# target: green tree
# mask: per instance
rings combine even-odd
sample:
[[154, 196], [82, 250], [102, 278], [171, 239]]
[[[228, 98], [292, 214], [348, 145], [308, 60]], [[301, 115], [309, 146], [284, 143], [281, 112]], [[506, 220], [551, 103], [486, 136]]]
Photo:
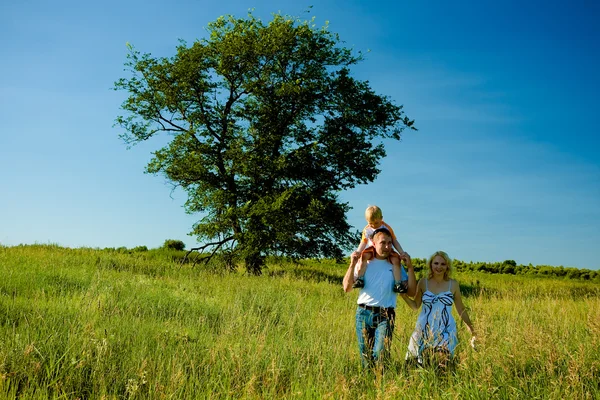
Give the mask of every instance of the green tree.
[[171, 239], [166, 239], [162, 247], [165, 249], [170, 249], [174, 250], [183, 251], [185, 248], [185, 244], [183, 241], [179, 240]]
[[515, 274], [516, 265], [517, 265], [515, 261], [513, 260], [505, 260], [502, 264], [501, 269], [501, 273], [506, 274]]
[[259, 275], [265, 256], [272, 254], [294, 257], [315, 257], [342, 258], [344, 249], [353, 248], [357, 239], [346, 219], [348, 204], [340, 201], [338, 195], [341, 191], [373, 181], [379, 173], [378, 163], [385, 155], [383, 139], [399, 140], [402, 129], [414, 127], [401, 108], [388, 98], [374, 93], [367, 82], [352, 78], [349, 67], [362, 60], [362, 55], [339, 45], [340, 39], [325, 27], [316, 28], [313, 22], [276, 14], [267, 25], [250, 13], [246, 18], [221, 17], [208, 25], [208, 38], [198, 40], [190, 46], [181, 41], [174, 56], [159, 58], [140, 53], [131, 46], [126, 64], [131, 75], [115, 82], [115, 90], [125, 90], [129, 95], [122, 105], [124, 112], [115, 122], [126, 131], [121, 136], [130, 146], [159, 134], [171, 135], [169, 144], [155, 152], [146, 169], [148, 173], [163, 174], [170, 181], [187, 192], [186, 212], [203, 215], [190, 232], [203, 244], [195, 250], [229, 253], [243, 260], [248, 271]]

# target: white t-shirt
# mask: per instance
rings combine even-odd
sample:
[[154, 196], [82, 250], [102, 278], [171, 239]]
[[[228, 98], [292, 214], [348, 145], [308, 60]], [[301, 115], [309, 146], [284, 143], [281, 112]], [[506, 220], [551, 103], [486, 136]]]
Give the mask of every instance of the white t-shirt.
[[[396, 294], [393, 290], [394, 279], [392, 271], [392, 264], [387, 259], [383, 260], [375, 258], [368, 261], [367, 268], [364, 277], [365, 286], [361, 290], [358, 297], [357, 304], [363, 304], [376, 307], [396, 307]], [[356, 265], [354, 273], [356, 279], [358, 265]], [[405, 271], [403, 275], [407, 273]]]
[[365, 247], [369, 247], [373, 245], [373, 243], [371, 239], [373, 234], [375, 230], [383, 228], [387, 229], [390, 233], [392, 237], [392, 240], [397, 240], [397, 238], [391, 226], [386, 223], [382, 221], [382, 225], [377, 228], [373, 228], [369, 225], [367, 225], [363, 228], [361, 241], [362, 240], [363, 242], [367, 242], [367, 246]]

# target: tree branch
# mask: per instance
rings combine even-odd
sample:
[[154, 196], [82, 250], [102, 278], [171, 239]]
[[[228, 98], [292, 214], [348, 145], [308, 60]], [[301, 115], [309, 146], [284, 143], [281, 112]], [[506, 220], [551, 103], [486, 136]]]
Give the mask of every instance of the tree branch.
[[208, 132], [220, 142], [222, 139], [214, 129], [207, 119], [206, 116], [207, 112], [204, 107], [204, 91], [200, 91], [200, 94], [198, 88], [194, 87], [194, 91], [199, 105], [203, 124], [207, 128]]
[[219, 248], [226, 243], [234, 239], [234, 236], [230, 236], [222, 240], [205, 244], [205, 245], [193, 248], [192, 248], [187, 252], [182, 261], [181, 264], [184, 264], [187, 260], [188, 256], [194, 251], [198, 251], [201, 255], [205, 249], [211, 246], [217, 246], [213, 250], [211, 254], [207, 259], [206, 261], [210, 260], [214, 255]]
[[175, 128], [177, 128], [172, 130], [177, 131], [185, 132], [187, 131], [185, 128], [181, 127], [171, 121], [171, 120], [164, 118], [160, 112], [158, 114], [159, 119], [165, 122]]

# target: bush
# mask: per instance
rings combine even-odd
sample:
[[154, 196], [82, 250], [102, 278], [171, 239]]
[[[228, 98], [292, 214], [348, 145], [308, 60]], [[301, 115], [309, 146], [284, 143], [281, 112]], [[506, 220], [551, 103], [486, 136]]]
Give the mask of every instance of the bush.
[[179, 240], [168, 239], [164, 241], [163, 247], [164, 249], [183, 250], [185, 249], [185, 244], [183, 241]]
[[503, 264], [502, 269], [502, 273], [505, 274], [515, 274], [515, 266], [510, 264]]

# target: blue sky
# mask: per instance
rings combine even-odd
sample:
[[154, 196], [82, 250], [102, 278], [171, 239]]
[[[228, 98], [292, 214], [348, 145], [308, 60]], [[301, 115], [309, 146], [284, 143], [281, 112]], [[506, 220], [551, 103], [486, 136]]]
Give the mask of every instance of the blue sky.
[[328, 21], [330, 30], [338, 33], [347, 46], [366, 52], [366, 60], [353, 69], [355, 77], [368, 80], [376, 91], [403, 105], [408, 116], [415, 119], [419, 132], [406, 132], [401, 142], [387, 142], [388, 156], [381, 163], [382, 172], [374, 183], [339, 194], [353, 207], [347, 218], [358, 230], [364, 226], [363, 210], [371, 203], [382, 207], [385, 220], [393, 226], [403, 247], [413, 256], [426, 257], [440, 248], [463, 261], [502, 261], [509, 258], [523, 264], [600, 268], [596, 249], [600, 243], [600, 170], [598, 117], [600, 85], [600, 3], [593, 1], [541, 2], [384, 1], [319, 1], [306, 13], [311, 1], [113, 1], [31, 1], [0, 3], [0, 174], [0, 244], [55, 243], [70, 247], [160, 246], [166, 238], [181, 239], [191, 248], [196, 240], [187, 235], [197, 217], [183, 212], [184, 193], [172, 190], [162, 177], [142, 173], [152, 153], [166, 142], [157, 138], [129, 149], [118, 139], [121, 129], [112, 127], [126, 93], [111, 91], [114, 81], [125, 76], [126, 43], [157, 56], [172, 56], [179, 37], [189, 42], [204, 37], [207, 23], [226, 13], [244, 17], [249, 8], [266, 21], [274, 11], [316, 20], [318, 26]]

